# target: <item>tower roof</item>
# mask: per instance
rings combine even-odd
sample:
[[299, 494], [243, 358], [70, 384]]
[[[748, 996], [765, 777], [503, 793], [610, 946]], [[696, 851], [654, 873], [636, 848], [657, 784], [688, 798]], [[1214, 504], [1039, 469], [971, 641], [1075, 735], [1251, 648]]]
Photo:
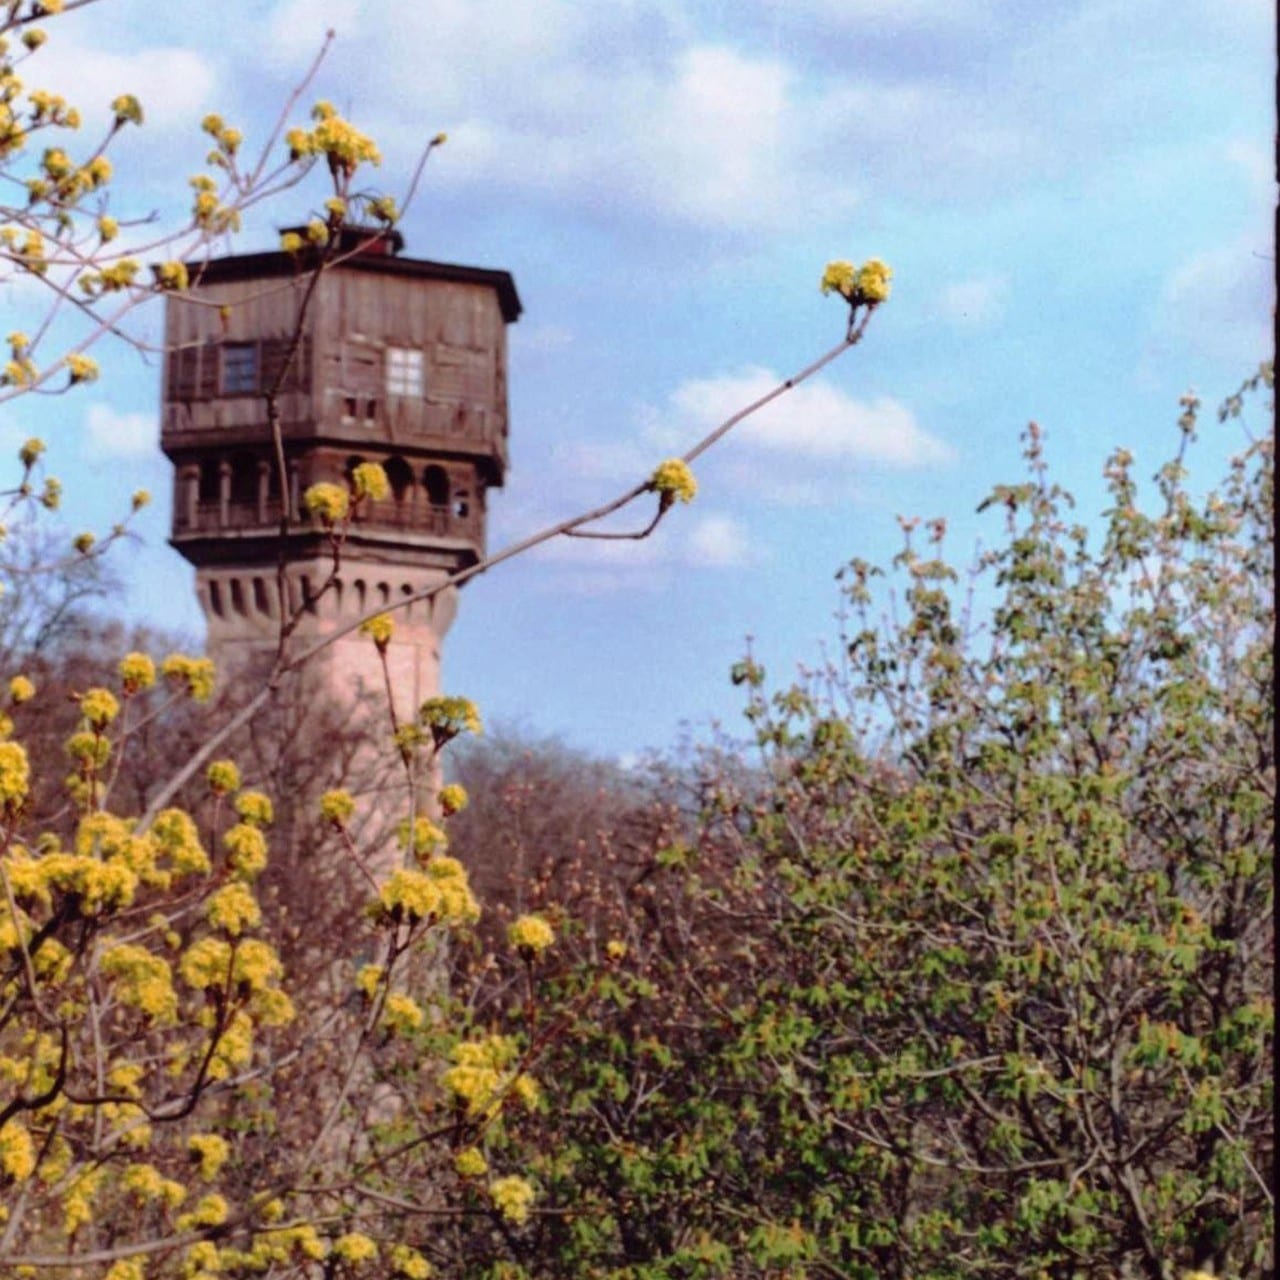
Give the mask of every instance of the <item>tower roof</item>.
[[[404, 240], [399, 231], [377, 232], [366, 228], [343, 227], [340, 232], [339, 255], [326, 269], [333, 270], [371, 272], [383, 275], [485, 285], [495, 290], [504, 321], [509, 324], [519, 319], [522, 307], [513, 278], [507, 271], [398, 256]], [[193, 285], [240, 281], [301, 274], [315, 265], [315, 253], [290, 254], [281, 250], [233, 255], [187, 263]]]

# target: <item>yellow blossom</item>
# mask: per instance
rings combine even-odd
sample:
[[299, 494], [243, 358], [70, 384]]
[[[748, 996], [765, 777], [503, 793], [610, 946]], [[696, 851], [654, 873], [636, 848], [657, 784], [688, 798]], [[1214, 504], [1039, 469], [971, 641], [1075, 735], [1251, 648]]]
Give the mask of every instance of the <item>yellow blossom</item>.
[[333, 524], [345, 518], [349, 510], [349, 495], [347, 489], [337, 484], [322, 482], [308, 487], [303, 496], [303, 506], [311, 514], [318, 517], [326, 524]]
[[423, 1024], [424, 1015], [421, 1009], [412, 998], [401, 993], [390, 993], [386, 1000], [383, 1012], [383, 1023], [392, 1034], [398, 1034], [417, 1029]]
[[206, 772], [206, 778], [211, 791], [218, 796], [226, 795], [238, 790], [241, 784], [240, 772], [233, 760], [221, 759], [210, 763]]
[[116, 97], [111, 104], [111, 109], [115, 116], [117, 125], [125, 123], [141, 124], [143, 120], [143, 111], [138, 99], [133, 94], [124, 94]]
[[348, 791], [340, 789], [336, 789], [324, 792], [320, 799], [320, 813], [322, 818], [337, 825], [343, 825], [355, 812], [355, 801]]
[[890, 294], [892, 271], [884, 262], [878, 259], [869, 259], [859, 270], [857, 278], [857, 292], [866, 303], [875, 305], [886, 301]]
[[349, 1232], [337, 1238], [333, 1245], [333, 1253], [346, 1261], [356, 1264], [374, 1260], [378, 1255], [377, 1245], [370, 1237], [358, 1232]]
[[115, 719], [119, 712], [119, 703], [112, 693], [105, 688], [97, 687], [89, 690], [79, 698], [80, 711], [90, 726], [99, 730], [103, 729]]
[[93, 358], [79, 353], [72, 353], [65, 359], [72, 383], [90, 382], [96, 380], [99, 375], [99, 366]]
[[379, 463], [360, 463], [353, 469], [350, 482], [353, 495], [358, 500], [366, 497], [374, 501], [382, 501], [390, 495], [390, 484], [384, 468]]
[[282, 234], [280, 240], [280, 248], [283, 253], [295, 254], [301, 251], [304, 245], [302, 237], [295, 232], [289, 231]]
[[233, 881], [220, 888], [209, 900], [206, 906], [206, 917], [210, 925], [236, 937], [247, 928], [256, 928], [261, 922], [261, 909], [250, 889], [242, 881]]
[[30, 1133], [22, 1122], [16, 1119], [10, 1119], [0, 1126], [0, 1170], [16, 1181], [24, 1181], [31, 1177], [36, 1167], [36, 1149]]
[[628, 949], [626, 943], [617, 939], [610, 939], [606, 944], [606, 954], [610, 960], [617, 962], [625, 958]]
[[359, 989], [367, 999], [372, 999], [385, 976], [385, 969], [381, 966], [373, 964], [367, 964], [362, 966], [357, 975], [356, 984]]
[[156, 280], [162, 289], [177, 291], [182, 291], [187, 289], [189, 285], [189, 274], [186, 264], [177, 260], [169, 260], [156, 265], [154, 269]]
[[119, 223], [115, 217], [104, 214], [97, 219], [97, 231], [102, 242], [106, 244], [117, 237], [119, 230]]
[[175, 653], [164, 658], [160, 668], [163, 675], [177, 684], [184, 684], [189, 695], [196, 702], [206, 702], [213, 692], [215, 680], [215, 669], [212, 660], [205, 658], [195, 658]]
[[156, 680], [156, 669], [154, 661], [146, 654], [139, 652], [130, 652], [119, 662], [118, 669], [126, 696], [153, 687]]
[[456, 1172], [462, 1177], [476, 1177], [483, 1176], [489, 1169], [488, 1163], [483, 1154], [476, 1148], [472, 1147], [460, 1151], [455, 1158], [454, 1164]]
[[507, 1221], [519, 1225], [527, 1221], [535, 1196], [532, 1186], [524, 1179], [517, 1176], [508, 1176], [494, 1181], [489, 1188], [490, 1196], [495, 1206]]
[[465, 809], [470, 801], [466, 789], [459, 784], [449, 784], [442, 788], [437, 797], [444, 817], [451, 816]]
[[224, 1197], [215, 1193], [206, 1195], [199, 1200], [191, 1211], [178, 1217], [176, 1223], [178, 1231], [186, 1231], [205, 1226], [218, 1226], [226, 1221], [229, 1213], [229, 1207]]
[[397, 921], [405, 917], [410, 921], [429, 918], [436, 913], [440, 905], [440, 890], [432, 879], [423, 872], [408, 868], [401, 868], [394, 871], [381, 889], [379, 895], [380, 903], [391, 919]]
[[823, 295], [836, 292], [847, 298], [851, 297], [855, 286], [856, 270], [853, 264], [846, 260], [837, 260], [827, 263], [820, 285]]
[[139, 1009], [157, 1025], [171, 1025], [176, 1021], [178, 1008], [170, 967], [164, 959], [143, 947], [130, 944], [119, 944], [104, 952], [100, 962], [101, 973], [106, 977], [115, 979], [115, 994], [122, 1004]]
[[414, 821], [411, 841], [409, 819], [402, 820], [397, 826], [397, 840], [400, 848], [411, 851], [419, 861], [425, 861], [436, 851], [446, 847], [448, 840], [444, 832], [434, 823], [424, 816], [418, 816]]
[[18, 809], [26, 798], [28, 792], [30, 773], [29, 760], [25, 749], [21, 744], [13, 742], [0, 742], [0, 803], [11, 810]]
[[555, 941], [554, 931], [544, 918], [535, 914], [527, 914], [519, 917], [507, 928], [508, 942], [527, 959], [539, 956], [553, 945]]
[[190, 1135], [187, 1145], [189, 1153], [198, 1165], [200, 1176], [206, 1181], [212, 1181], [218, 1174], [230, 1155], [230, 1147], [226, 1139], [217, 1134], [201, 1133]]
[[9, 681], [9, 694], [11, 701], [15, 704], [22, 704], [32, 699], [36, 693], [36, 688], [33, 682], [24, 675], [16, 675]]
[[429, 1280], [432, 1274], [431, 1263], [416, 1250], [403, 1244], [394, 1244], [390, 1252], [390, 1262], [394, 1273], [406, 1280]]
[[244, 821], [256, 826], [268, 825], [274, 821], [274, 812], [271, 799], [259, 791], [246, 791], [237, 797], [235, 804], [236, 811]]
[[667, 506], [676, 500], [686, 503], [693, 501], [697, 491], [697, 483], [687, 463], [678, 458], [670, 458], [659, 464], [651, 476], [650, 485], [660, 496], [663, 506]]
[[477, 735], [482, 734], [482, 724], [476, 705], [467, 698], [456, 696], [436, 696], [425, 701], [419, 709], [418, 717], [419, 723], [431, 731], [437, 746], [441, 745], [466, 730]]
[[266, 866], [268, 858], [268, 848], [265, 836], [259, 828], [248, 823], [242, 822], [232, 826], [223, 836], [223, 842], [229, 856], [229, 862], [233, 869], [246, 878], [252, 878]]
[[385, 649], [393, 635], [394, 623], [390, 615], [383, 613], [369, 618], [362, 622], [359, 629], [361, 633], [372, 638], [379, 649]]

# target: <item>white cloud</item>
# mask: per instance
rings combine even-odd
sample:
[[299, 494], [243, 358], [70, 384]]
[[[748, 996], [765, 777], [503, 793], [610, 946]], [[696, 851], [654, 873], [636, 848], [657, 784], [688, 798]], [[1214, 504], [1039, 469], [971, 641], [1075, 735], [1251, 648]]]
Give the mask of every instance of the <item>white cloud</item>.
[[1275, 301], [1273, 248], [1266, 240], [1244, 237], [1234, 243], [1200, 251], [1171, 274], [1163, 290], [1159, 310], [1153, 322], [1153, 343], [1177, 356], [1192, 352], [1238, 361], [1244, 368], [1260, 359], [1271, 350], [1271, 332]]
[[1275, 180], [1272, 157], [1268, 148], [1253, 140], [1235, 139], [1227, 144], [1224, 150], [1225, 159], [1242, 174], [1254, 194], [1265, 196], [1269, 199], [1274, 194]]
[[106, 404], [98, 403], [89, 406], [85, 419], [87, 455], [97, 458], [143, 459], [151, 460], [155, 456], [158, 434], [157, 420], [153, 414], [136, 412], [118, 412]]
[[937, 309], [941, 318], [958, 327], [967, 328], [985, 327], [997, 321], [1003, 314], [1008, 291], [1007, 279], [991, 276], [958, 281], [944, 288], [938, 300]]
[[731, 517], [720, 515], [706, 515], [697, 520], [682, 548], [684, 562], [694, 567], [739, 567], [749, 562], [749, 544], [745, 528]]
[[[953, 457], [951, 447], [919, 426], [910, 410], [897, 400], [883, 395], [869, 401], [856, 400], [827, 382], [799, 386], [750, 417], [733, 431], [736, 442], [770, 454], [831, 464], [862, 462], [909, 468], [945, 463]], [[672, 411], [703, 432], [776, 387], [782, 379], [770, 371], [756, 366], [733, 375], [685, 382], [671, 396]]]
[[128, 55], [80, 45], [69, 27], [41, 51], [37, 74], [40, 85], [60, 93], [80, 108], [87, 120], [105, 120], [111, 100], [123, 93], [134, 93], [143, 104], [146, 136], [182, 132], [194, 136], [200, 117], [212, 103], [217, 78], [211, 60], [193, 49], [167, 45], [142, 46]]

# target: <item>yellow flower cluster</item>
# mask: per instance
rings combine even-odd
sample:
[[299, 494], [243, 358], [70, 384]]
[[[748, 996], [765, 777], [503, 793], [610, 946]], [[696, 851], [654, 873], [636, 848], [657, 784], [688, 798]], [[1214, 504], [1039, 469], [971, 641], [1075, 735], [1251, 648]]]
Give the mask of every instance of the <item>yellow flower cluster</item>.
[[436, 696], [424, 702], [419, 709], [418, 720], [421, 725], [430, 730], [438, 748], [464, 731], [478, 735], [483, 732], [482, 723], [476, 705], [467, 698], [455, 696]]
[[462, 1177], [479, 1177], [487, 1173], [489, 1167], [486, 1158], [479, 1149], [472, 1147], [460, 1151], [455, 1158], [454, 1165], [456, 1172]]
[[367, 462], [359, 464], [353, 469], [350, 480], [352, 493], [356, 501], [367, 498], [373, 501], [383, 501], [390, 495], [390, 484], [384, 468], [378, 463]]
[[213, 1181], [221, 1170], [230, 1155], [230, 1146], [223, 1136], [210, 1133], [202, 1134], [198, 1133], [190, 1136], [187, 1144], [189, 1153], [198, 1166], [200, 1175], [205, 1181]]
[[0, 803], [11, 812], [21, 807], [27, 797], [30, 781], [30, 767], [26, 750], [21, 744], [13, 742], [0, 742]]
[[655, 470], [650, 479], [650, 487], [660, 494], [664, 507], [676, 500], [686, 503], [693, 501], [697, 491], [697, 483], [687, 463], [678, 458], [671, 458], [662, 462]]
[[248, 886], [241, 881], [232, 881], [213, 894], [206, 905], [206, 918], [211, 926], [224, 931], [232, 937], [237, 937], [247, 928], [256, 928], [261, 922], [261, 911], [258, 903]]
[[0, 1126], [0, 1170], [13, 1179], [20, 1182], [29, 1179], [36, 1170], [36, 1149], [30, 1133], [22, 1122], [16, 1119], [10, 1119]]
[[429, 1280], [433, 1272], [431, 1265], [424, 1256], [412, 1247], [397, 1243], [390, 1249], [390, 1261], [394, 1274], [406, 1280]]
[[268, 858], [268, 848], [266, 839], [260, 828], [247, 822], [240, 822], [229, 828], [223, 836], [223, 843], [228, 853], [228, 862], [232, 869], [245, 879], [251, 879], [265, 868]]
[[519, 917], [508, 927], [507, 935], [509, 944], [529, 959], [539, 956], [555, 944], [555, 932], [545, 918], [535, 914], [527, 914]]
[[491, 1035], [480, 1040], [460, 1042], [452, 1053], [454, 1065], [443, 1074], [442, 1083], [472, 1117], [495, 1115], [509, 1095], [515, 1097], [529, 1109], [536, 1105], [539, 1094], [537, 1085], [531, 1076], [515, 1069], [519, 1058], [519, 1048], [511, 1036]]
[[526, 1222], [536, 1195], [531, 1185], [524, 1179], [514, 1175], [496, 1179], [489, 1187], [490, 1196], [495, 1206], [506, 1220], [519, 1226]]
[[355, 800], [346, 790], [338, 789], [324, 792], [320, 799], [320, 813], [322, 818], [337, 825], [343, 825], [355, 812]]
[[383, 1023], [387, 1030], [393, 1034], [400, 1034], [417, 1029], [422, 1026], [425, 1019], [423, 1011], [410, 996], [400, 993], [390, 993], [387, 997], [383, 1011]]
[[345, 518], [349, 511], [349, 494], [345, 487], [334, 483], [322, 482], [308, 487], [303, 496], [303, 507], [312, 515], [318, 517], [325, 525], [332, 525]]
[[368, 1236], [358, 1232], [349, 1232], [339, 1237], [334, 1241], [332, 1251], [334, 1255], [350, 1263], [356, 1264], [376, 1260], [378, 1253], [377, 1244]]
[[216, 673], [212, 660], [207, 658], [197, 658], [175, 653], [163, 659], [160, 669], [163, 675], [176, 684], [185, 685], [187, 694], [196, 702], [206, 702], [213, 693]]
[[417, 860], [425, 864], [436, 851], [445, 849], [448, 842], [446, 834], [425, 816], [417, 816], [413, 823], [412, 840], [410, 836], [410, 825], [408, 819], [402, 820], [397, 826], [397, 840], [401, 849], [411, 851]]
[[883, 261], [873, 258], [858, 267], [846, 259], [828, 262], [819, 286], [824, 294], [837, 293], [854, 305], [877, 305], [887, 300], [890, 294], [892, 271]]
[[392, 922], [428, 920], [448, 925], [472, 924], [479, 919], [480, 909], [470, 888], [465, 870], [455, 858], [436, 855], [424, 869], [400, 868], [393, 872], [379, 892], [380, 909]]
[[439, 791], [437, 799], [443, 815], [447, 817], [460, 812], [466, 808], [469, 802], [469, 797], [464, 787], [459, 784], [448, 784]]
[[118, 944], [105, 951], [100, 960], [100, 970], [104, 977], [115, 980], [113, 989], [116, 997], [122, 1004], [140, 1010], [157, 1026], [167, 1026], [176, 1024], [178, 1011], [177, 996], [173, 987], [171, 970], [166, 960], [144, 947], [131, 944]]
[[210, 763], [206, 772], [206, 778], [212, 792], [217, 796], [223, 796], [237, 791], [241, 784], [241, 776], [237, 765], [229, 759], [220, 759]]
[[393, 634], [394, 628], [393, 620], [389, 614], [382, 613], [365, 620], [360, 626], [360, 633], [370, 637], [381, 650], [386, 648]]
[[373, 140], [338, 115], [332, 105], [326, 102], [318, 102], [311, 113], [317, 123], [312, 129], [294, 128], [286, 134], [285, 141], [292, 160], [314, 157], [325, 157], [335, 178], [348, 181], [361, 163], [380, 164], [380, 154]]
[[92, 688], [79, 697], [80, 711], [87, 723], [96, 730], [102, 730], [115, 719], [119, 712], [119, 703], [112, 693], [104, 688]]
[[72, 353], [65, 358], [71, 384], [85, 383], [94, 381], [98, 378], [100, 370], [96, 360], [86, 355], [79, 353]]
[[243, 820], [251, 825], [260, 827], [271, 824], [274, 820], [274, 811], [271, 799], [260, 791], [245, 791], [236, 798], [235, 805], [236, 812]]
[[33, 682], [27, 677], [23, 675], [13, 676], [9, 683], [9, 695], [12, 702], [16, 705], [24, 703], [30, 700], [35, 696], [36, 688]]
[[118, 670], [124, 691], [127, 696], [154, 687], [157, 675], [155, 663], [148, 655], [136, 651], [128, 654], [118, 663]]
[[169, 260], [153, 266], [153, 273], [157, 283], [161, 289], [172, 291], [185, 291], [189, 286], [189, 273], [186, 264], [177, 260]]

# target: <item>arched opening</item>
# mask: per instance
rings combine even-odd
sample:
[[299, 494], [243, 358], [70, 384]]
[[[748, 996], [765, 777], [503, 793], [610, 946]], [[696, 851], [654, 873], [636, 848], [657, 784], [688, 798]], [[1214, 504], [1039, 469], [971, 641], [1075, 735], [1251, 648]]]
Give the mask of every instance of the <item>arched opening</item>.
[[404, 502], [413, 485], [413, 476], [412, 469], [402, 456], [394, 456], [385, 463], [384, 469], [391, 487], [393, 497], [397, 505]]
[[357, 613], [361, 615], [365, 613], [367, 608], [366, 601], [366, 585], [364, 579], [358, 579], [354, 581], [355, 601], [355, 608]]
[[231, 487], [230, 498], [233, 503], [256, 504], [258, 499], [258, 467], [256, 459], [248, 453], [236, 453], [231, 460]]
[[449, 506], [450, 488], [448, 475], [444, 468], [433, 464], [425, 468], [423, 475], [423, 481], [430, 506], [443, 508]]
[[241, 580], [237, 578], [232, 578], [229, 583], [232, 609], [242, 617], [247, 617], [247, 609], [245, 597]]
[[224, 614], [223, 602], [221, 588], [218, 581], [212, 580], [209, 584], [209, 597], [211, 609], [215, 616], [221, 618]]
[[253, 577], [252, 584], [255, 611], [261, 616], [268, 617], [272, 615], [266, 584], [262, 577]]
[[218, 459], [205, 459], [199, 465], [198, 498], [201, 503], [216, 503], [220, 497], [220, 465]]

